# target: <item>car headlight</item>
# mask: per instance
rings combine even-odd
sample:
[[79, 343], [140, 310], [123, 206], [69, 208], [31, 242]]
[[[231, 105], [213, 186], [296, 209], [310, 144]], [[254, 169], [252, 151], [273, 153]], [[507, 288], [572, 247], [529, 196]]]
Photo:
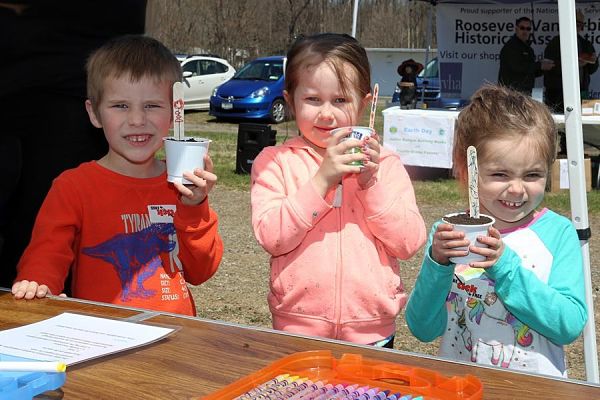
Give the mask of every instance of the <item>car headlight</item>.
[[218, 87], [215, 87], [212, 92], [212, 95], [213, 97], [217, 95], [218, 89]]
[[269, 92], [270, 91], [268, 87], [263, 87], [251, 93], [249, 97], [253, 98], [262, 97], [266, 96]]

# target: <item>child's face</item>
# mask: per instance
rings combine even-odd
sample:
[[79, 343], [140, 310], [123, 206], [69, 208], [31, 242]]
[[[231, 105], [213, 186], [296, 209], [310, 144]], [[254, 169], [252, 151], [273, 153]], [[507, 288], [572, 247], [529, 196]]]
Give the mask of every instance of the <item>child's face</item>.
[[[290, 99], [288, 93], [284, 93], [288, 102], [293, 104], [296, 123], [301, 134], [314, 145], [320, 148], [326, 148], [331, 136], [331, 130], [340, 127], [356, 125], [370, 97], [359, 98], [358, 93], [354, 90], [346, 96], [342, 92], [336, 73], [328, 63], [322, 62], [317, 65], [302, 69], [298, 77], [298, 84], [293, 95], [293, 99]], [[345, 65], [346, 73], [354, 82], [357, 78], [356, 73], [352, 67]]]
[[116, 170], [125, 172], [154, 163], [154, 153], [162, 146], [162, 138], [167, 135], [171, 124], [171, 85], [165, 81], [158, 83], [151, 77], [145, 77], [136, 82], [131, 81], [129, 75], [125, 75], [118, 78], [110, 77], [105, 80], [103, 99], [98, 105], [98, 114], [94, 112], [89, 101], [85, 102], [92, 125], [103, 129], [109, 145], [108, 157]]
[[547, 174], [547, 166], [544, 160], [532, 155], [531, 142], [525, 140], [515, 144], [514, 139], [495, 139], [486, 144], [487, 148], [492, 149], [490, 156], [483, 160], [479, 160], [479, 196], [481, 212], [496, 217], [495, 227], [499, 229], [505, 229], [519, 226], [531, 220], [536, 209], [543, 200]]

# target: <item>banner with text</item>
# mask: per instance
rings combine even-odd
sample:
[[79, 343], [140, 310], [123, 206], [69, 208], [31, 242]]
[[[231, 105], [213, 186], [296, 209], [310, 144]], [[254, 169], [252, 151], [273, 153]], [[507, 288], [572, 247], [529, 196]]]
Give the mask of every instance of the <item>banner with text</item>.
[[454, 125], [457, 113], [431, 110], [402, 110], [397, 107], [393, 107], [383, 111], [384, 119], [384, 146], [400, 155], [402, 162], [406, 165], [452, 169], [452, 149], [454, 137]]
[[[483, 83], [497, 83], [500, 51], [504, 44], [514, 35], [516, 19], [525, 16], [533, 20], [533, 30], [530, 38], [532, 47], [538, 60], [542, 60], [545, 47], [559, 32], [557, 4], [534, 4], [532, 9], [531, 5], [507, 5], [437, 4], [437, 32], [438, 54], [440, 65], [440, 86], [443, 97], [468, 99]], [[582, 35], [592, 42], [597, 52], [600, 48], [600, 2], [596, 3], [587, 3], [578, 8], [585, 13], [585, 26]], [[591, 98], [600, 98], [600, 70], [591, 77], [590, 94]], [[543, 77], [536, 79], [536, 87], [543, 88]]]

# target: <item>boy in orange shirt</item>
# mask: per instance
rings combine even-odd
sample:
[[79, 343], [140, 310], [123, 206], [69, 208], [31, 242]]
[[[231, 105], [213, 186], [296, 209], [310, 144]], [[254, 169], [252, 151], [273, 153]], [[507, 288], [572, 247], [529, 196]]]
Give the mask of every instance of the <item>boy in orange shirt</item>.
[[18, 300], [62, 293], [69, 270], [72, 275], [72, 295], [78, 298], [191, 315], [195, 315], [195, 305], [185, 282], [197, 285], [209, 279], [217, 269], [223, 253], [223, 245], [217, 231], [217, 214], [209, 207], [207, 196], [217, 181], [210, 156], [205, 157], [205, 170], [197, 169], [183, 174], [193, 185], [171, 184], [167, 183], [165, 163], [154, 157], [172, 123], [172, 84], [181, 80], [181, 65], [166, 47], [154, 39], [142, 36], [124, 36], [108, 43], [94, 53], [87, 62], [88, 84], [86, 106], [92, 125], [103, 129], [109, 145], [109, 152], [101, 160], [84, 163], [56, 178], [38, 214], [30, 242], [18, 265], [18, 274], [11, 291]]

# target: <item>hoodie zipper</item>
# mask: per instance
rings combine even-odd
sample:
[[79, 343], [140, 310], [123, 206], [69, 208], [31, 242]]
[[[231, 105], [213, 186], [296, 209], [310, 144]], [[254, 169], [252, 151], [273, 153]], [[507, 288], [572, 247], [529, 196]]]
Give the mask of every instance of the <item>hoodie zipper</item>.
[[341, 309], [342, 287], [342, 233], [341, 229], [342, 223], [342, 214], [341, 207], [336, 209], [337, 213], [338, 223], [338, 228], [336, 256], [336, 286], [334, 315], [335, 327], [335, 333], [334, 337], [339, 340], [340, 336]]

